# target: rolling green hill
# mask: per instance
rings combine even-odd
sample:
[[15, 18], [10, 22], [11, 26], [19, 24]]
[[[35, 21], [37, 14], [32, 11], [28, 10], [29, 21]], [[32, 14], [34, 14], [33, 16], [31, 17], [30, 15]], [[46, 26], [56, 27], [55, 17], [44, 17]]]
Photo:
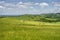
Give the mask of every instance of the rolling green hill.
[[11, 17], [9, 18], [15, 18], [21, 20], [26, 20], [35, 21], [48, 22], [60, 22], [60, 13], [48, 13], [50, 14], [45, 14], [35, 15], [29, 14], [31, 15], [28, 14], [16, 16], [3, 16], [0, 18], [9, 17], [7, 18]]
[[[0, 40], [60, 40], [60, 14], [53, 14], [56, 16], [54, 16], [51, 14], [43, 14], [39, 15], [28, 15], [14, 16], [6, 16], [0, 17]], [[51, 16], [48, 16], [49, 15]], [[52, 18], [52, 16], [53, 16], [53, 17]], [[55, 21], [54, 22], [54, 20], [55, 20]], [[59, 20], [59, 21], [58, 22], [58, 20]]]

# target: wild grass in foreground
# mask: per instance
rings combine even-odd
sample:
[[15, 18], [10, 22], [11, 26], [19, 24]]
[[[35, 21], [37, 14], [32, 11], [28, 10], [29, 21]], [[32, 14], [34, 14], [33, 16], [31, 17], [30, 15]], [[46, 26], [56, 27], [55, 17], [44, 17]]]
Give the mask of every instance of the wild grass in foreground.
[[60, 23], [50, 23], [40, 22], [28, 21], [24, 21], [10, 18], [0, 18], [0, 40], [60, 40], [60, 24], [59, 26]]

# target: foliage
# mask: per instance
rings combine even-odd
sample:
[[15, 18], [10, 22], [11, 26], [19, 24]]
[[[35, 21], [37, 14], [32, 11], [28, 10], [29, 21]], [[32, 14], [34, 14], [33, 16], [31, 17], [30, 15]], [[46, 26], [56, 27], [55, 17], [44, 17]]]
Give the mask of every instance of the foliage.
[[41, 14], [39, 15], [23, 15], [19, 16], [21, 15], [17, 16], [1, 16], [0, 19], [0, 40], [60, 40], [60, 14], [52, 14], [54, 15], [50, 14]]

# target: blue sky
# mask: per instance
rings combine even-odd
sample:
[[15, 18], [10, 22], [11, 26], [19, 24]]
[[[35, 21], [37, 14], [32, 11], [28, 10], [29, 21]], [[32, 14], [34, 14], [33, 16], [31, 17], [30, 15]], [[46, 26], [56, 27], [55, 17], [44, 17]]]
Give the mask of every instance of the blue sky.
[[58, 13], [59, 12], [60, 14], [60, 0], [0, 0], [0, 15], [15, 15], [28, 14], [35, 14], [48, 13]]

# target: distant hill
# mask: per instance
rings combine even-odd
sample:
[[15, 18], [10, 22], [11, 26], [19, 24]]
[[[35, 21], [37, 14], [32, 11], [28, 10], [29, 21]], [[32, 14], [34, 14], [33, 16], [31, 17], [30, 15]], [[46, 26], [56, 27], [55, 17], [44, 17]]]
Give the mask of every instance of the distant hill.
[[60, 22], [60, 13], [50, 13], [48, 14], [43, 14], [37, 15], [39, 14], [35, 15], [33, 15], [29, 14], [31, 15], [28, 14], [16, 16], [2, 16], [1, 18], [7, 17], [19, 19], [17, 20], [25, 20], [36, 21], [49, 22]]

